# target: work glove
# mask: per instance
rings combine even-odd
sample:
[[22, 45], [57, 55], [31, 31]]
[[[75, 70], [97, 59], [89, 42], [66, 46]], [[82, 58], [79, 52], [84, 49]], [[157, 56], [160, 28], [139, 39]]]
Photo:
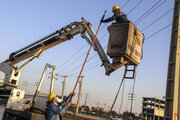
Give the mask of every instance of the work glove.
[[68, 102], [67, 105], [69, 108], [71, 106], [71, 102]]
[[102, 22], [103, 24], [104, 20], [102, 18], [100, 22]]
[[73, 93], [70, 93], [68, 97], [71, 98], [76, 94], [72, 92]]
[[70, 103], [72, 98], [72, 97], [76, 94], [72, 92], [73, 93], [70, 93], [68, 97], [70, 99]]

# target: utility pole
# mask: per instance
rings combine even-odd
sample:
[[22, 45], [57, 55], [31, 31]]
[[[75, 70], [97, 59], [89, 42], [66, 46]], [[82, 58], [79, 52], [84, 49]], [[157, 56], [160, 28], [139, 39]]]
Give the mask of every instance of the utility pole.
[[97, 107], [99, 107], [100, 103], [101, 102], [97, 102]]
[[132, 113], [133, 103], [134, 99], [135, 101], [134, 97], [135, 93], [134, 95], [135, 84], [136, 78], [136, 73], [135, 76], [132, 88], [132, 93], [130, 94], [131, 96], [130, 101], [131, 99], [131, 101], [130, 113]]
[[49, 68], [52, 68], [52, 72], [50, 72], [51, 75], [52, 76], [47, 78], [51, 78], [51, 82], [50, 87], [49, 94], [51, 94], [53, 90], [54, 81], [55, 77], [55, 66], [53, 65], [49, 65]]
[[84, 76], [81, 76], [81, 81], [79, 83], [79, 91], [77, 103], [76, 112], [77, 114], [79, 110], [80, 98], [81, 94], [82, 84]]
[[[128, 111], [129, 100], [129, 96], [128, 99], [126, 107], [126, 111]], [[130, 95], [131, 89], [131, 88], [130, 86], [129, 93]], [[120, 113], [120, 112], [119, 111], [119, 113]]]
[[64, 94], [66, 83], [67, 76], [61, 76], [64, 77], [64, 81], [61, 83], [63, 84], [62, 91], [62, 97], [61, 95], [62, 102], [63, 100]]
[[175, 120], [174, 116], [177, 114], [179, 114], [180, 116], [180, 0], [175, 0], [174, 8], [173, 21], [171, 37], [170, 52], [169, 56], [168, 71], [166, 88], [165, 107], [165, 120]]
[[130, 99], [129, 100], [131, 101], [130, 112], [131, 113], [132, 113], [133, 103], [134, 99], [135, 101], [134, 96], [136, 94], [130, 93], [129, 92], [130, 97], [129, 95]]
[[88, 93], [86, 93], [85, 103], [85, 107], [87, 105]]
[[106, 103], [104, 103], [104, 110], [106, 107]]

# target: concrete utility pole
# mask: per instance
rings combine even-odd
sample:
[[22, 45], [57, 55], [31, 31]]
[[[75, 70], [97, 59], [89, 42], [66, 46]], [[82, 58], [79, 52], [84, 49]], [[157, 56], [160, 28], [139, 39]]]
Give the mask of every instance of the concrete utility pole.
[[66, 83], [67, 76], [61, 76], [64, 77], [64, 81], [62, 83], [63, 85], [62, 90], [62, 94], [61, 98], [63, 101], [64, 94]]
[[106, 107], [106, 103], [104, 103], [104, 110]]
[[180, 0], [175, 0], [174, 10], [173, 21], [171, 39], [170, 51], [169, 58], [168, 71], [167, 80], [166, 93], [165, 102], [166, 100], [165, 109], [165, 120], [175, 120], [174, 116], [177, 114], [179, 114], [180, 116]]
[[86, 93], [85, 103], [85, 107], [87, 105], [88, 93]]
[[132, 113], [133, 103], [133, 102], [135, 99], [134, 98], [134, 94], [132, 93], [128, 94], [130, 95], [130, 99], [129, 100], [131, 101], [130, 112], [131, 113]]
[[99, 107], [100, 103], [101, 102], [97, 102], [97, 107]]
[[[126, 111], [128, 111], [129, 99], [129, 95], [128, 97], [128, 99], [126, 107]], [[130, 94], [131, 91], [131, 87], [130, 86], [129, 93], [127, 94]], [[119, 111], [119, 113], [120, 113], [120, 112]]]
[[51, 69], [52, 67], [51, 77], [48, 78], [51, 78], [51, 82], [50, 87], [49, 94], [51, 94], [53, 90], [54, 81], [55, 77], [55, 66], [54, 65], [49, 65]]
[[76, 113], [78, 113], [79, 109], [80, 99], [81, 94], [82, 84], [84, 76], [81, 76], [81, 81], [78, 83], [80, 83], [79, 88], [78, 100], [77, 101]]

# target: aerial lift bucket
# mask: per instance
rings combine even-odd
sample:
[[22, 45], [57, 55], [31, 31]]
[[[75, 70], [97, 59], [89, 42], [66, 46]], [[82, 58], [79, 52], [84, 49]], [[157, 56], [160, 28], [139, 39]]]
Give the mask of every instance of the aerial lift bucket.
[[108, 26], [109, 38], [107, 53], [107, 55], [111, 58], [113, 63], [112, 64], [115, 69], [117, 69], [122, 66], [125, 65], [136, 65], [136, 66], [140, 63], [142, 50], [143, 40], [143, 35], [132, 22], [128, 21], [127, 22], [119, 23], [113, 23], [112, 25]]

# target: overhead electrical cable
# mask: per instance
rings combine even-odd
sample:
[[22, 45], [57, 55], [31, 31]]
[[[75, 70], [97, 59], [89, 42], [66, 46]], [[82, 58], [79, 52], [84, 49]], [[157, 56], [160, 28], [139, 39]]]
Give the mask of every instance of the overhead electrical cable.
[[172, 24], [173, 23], [169, 24], [156, 32], [146, 38], [145, 40], [147, 40], [152, 37], [159, 33], [165, 29], [172, 25]]
[[136, 23], [137, 22], [142, 18], [150, 11], [162, 0], [160, 0], [157, 2], [149, 9], [141, 16], [133, 23]]
[[124, 79], [123, 86], [121, 99], [121, 102], [119, 110], [119, 114], [120, 114], [123, 103], [124, 97], [124, 93], [125, 85], [125, 81]]
[[142, 0], [138, 2], [127, 14], [128, 15], [140, 5], [143, 1], [144, 0]]
[[146, 30], [148, 28], [158, 21], [169, 13], [173, 10], [175, 9], [173, 8], [169, 10], [161, 16], [159, 17], [154, 21], [141, 30], [142, 31]]
[[[70, 63], [66, 68], [63, 69], [63, 73], [67, 71], [67, 69], [71, 68], [68, 66], [71, 66], [79, 60], [79, 58], [80, 58], [87, 53], [87, 51], [82, 54], [80, 55], [82, 56], [80, 56], [72, 62], [71, 61], [71, 65]], [[109, 33], [107, 31], [100, 39], [100, 41], [104, 39], [103, 38]], [[97, 57], [97, 52], [96, 54], [88, 59], [87, 62], [94, 58], [96, 55]], [[74, 73], [74, 69], [75, 70], [82, 65], [83, 64], [79, 65], [72, 70]], [[105, 49], [107, 46], [104, 48]]]
[[162, 3], [164, 3], [168, 0], [164, 0], [163, 2], [153, 9], [152, 10], [151, 12], [147, 13], [147, 15], [146, 15], [141, 19], [135, 23], [136, 25], [143, 20], [152, 13], [158, 8], [162, 5], [164, 4]]
[[122, 9], [132, 0], [127, 0], [127, 2], [120, 8]]

